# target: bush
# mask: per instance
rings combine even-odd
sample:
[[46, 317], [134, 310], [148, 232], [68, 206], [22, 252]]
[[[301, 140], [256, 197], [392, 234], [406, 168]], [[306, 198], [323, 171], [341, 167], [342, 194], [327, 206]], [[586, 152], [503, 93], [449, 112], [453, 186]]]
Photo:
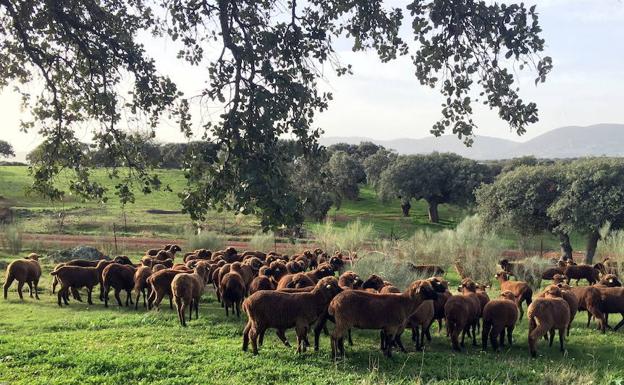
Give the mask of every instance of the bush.
[[21, 252], [23, 243], [22, 234], [22, 230], [16, 225], [7, 225], [2, 228], [2, 247], [8, 251], [13, 254], [17, 254]]
[[192, 234], [187, 236], [187, 245], [190, 250], [203, 249], [201, 248], [208, 249], [214, 251], [223, 249], [226, 244], [226, 238], [223, 236], [211, 231], [205, 231], [198, 234]]
[[249, 242], [248, 247], [251, 250], [255, 250], [260, 251], [267, 252], [274, 249], [275, 243], [275, 236], [271, 233], [264, 233], [258, 230], [252, 237]]
[[329, 219], [323, 225], [319, 226], [315, 234], [318, 245], [324, 250], [329, 253], [338, 251], [352, 255], [363, 249], [366, 244], [374, 239], [375, 234], [372, 224], [368, 223], [364, 224], [359, 219], [350, 223], [343, 229], [336, 228]]
[[552, 262], [539, 256], [535, 256], [519, 261], [524, 264], [524, 270], [523, 274], [518, 274], [520, 275], [515, 278], [526, 282], [530, 285], [533, 290], [536, 290], [540, 288], [542, 279], [542, 273], [548, 268], [552, 267]]
[[364, 279], [372, 274], [376, 274], [387, 280], [403, 291], [412, 281], [425, 277], [419, 277], [414, 273], [408, 269], [407, 264], [402, 261], [398, 260], [380, 252], [372, 251], [374, 252], [367, 252], [361, 255], [355, 260], [351, 269], [357, 273]]

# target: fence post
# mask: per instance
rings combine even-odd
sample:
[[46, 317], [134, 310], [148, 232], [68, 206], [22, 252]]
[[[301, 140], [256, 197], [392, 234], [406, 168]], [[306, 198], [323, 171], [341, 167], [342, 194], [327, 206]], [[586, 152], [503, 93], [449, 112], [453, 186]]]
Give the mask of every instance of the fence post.
[[114, 242], [115, 250], [115, 254], [118, 254], [117, 240], [116, 235], [116, 225], [117, 224], [113, 223]]

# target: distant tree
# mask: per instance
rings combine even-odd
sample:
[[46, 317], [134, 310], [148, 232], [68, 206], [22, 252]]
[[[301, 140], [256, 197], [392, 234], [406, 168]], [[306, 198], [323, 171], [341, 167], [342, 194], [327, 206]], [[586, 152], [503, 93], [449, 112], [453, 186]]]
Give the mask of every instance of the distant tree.
[[404, 215], [409, 214], [409, 207], [405, 213], [406, 203], [411, 199], [424, 199], [428, 204], [429, 218], [432, 223], [437, 223], [439, 219], [438, 208], [439, 204], [449, 203], [464, 206], [474, 202], [473, 190], [482, 183], [491, 181], [491, 176], [486, 166], [455, 154], [447, 153], [434, 153], [427, 155], [421, 155], [399, 156], [381, 175], [379, 186], [380, 196], [384, 199], [401, 197]]
[[562, 165], [521, 166], [502, 174], [491, 184], [485, 184], [478, 188], [475, 193], [479, 213], [485, 225], [492, 230], [502, 226], [508, 228], [520, 235], [525, 236], [537, 235], [545, 231], [552, 232], [559, 236], [562, 253], [568, 257], [572, 257], [572, 249], [567, 231], [558, 228], [558, 222], [554, 221], [548, 213], [549, 209], [567, 187], [563, 175], [563, 169]]
[[367, 157], [363, 162], [363, 166], [366, 174], [366, 180], [369, 185], [376, 189], [382, 173], [393, 161], [395, 161], [398, 155], [394, 152], [389, 150], [384, 149], [380, 149], [372, 155]]
[[302, 157], [295, 160], [292, 164], [291, 179], [291, 187], [300, 201], [301, 207], [301, 211], [305, 218], [319, 222], [326, 218], [328, 212], [334, 202], [334, 195], [332, 184], [331, 175], [326, 167], [328, 154], [323, 153], [318, 156], [307, 158]]
[[386, 149], [382, 146], [369, 141], [365, 141], [360, 143], [357, 148], [356, 153], [356, 157], [362, 162], [369, 157], [375, 154], [380, 150], [384, 150]]
[[586, 258], [586, 263], [592, 263], [600, 236], [599, 230], [606, 224], [610, 223], [612, 229], [621, 229], [624, 225], [624, 159], [607, 159], [597, 158], [574, 161], [565, 166], [564, 178], [566, 186], [557, 200], [548, 210], [548, 215], [559, 224], [555, 227], [560, 231], [568, 233], [572, 231], [577, 231], [587, 235]]
[[0, 157], [4, 157], [6, 158], [15, 156], [15, 153], [12, 145], [6, 141], [2, 140], [0, 140]]
[[342, 151], [337, 151], [332, 154], [327, 164], [327, 169], [331, 176], [331, 182], [335, 196], [334, 203], [338, 209], [344, 199], [353, 200], [358, 199], [359, 193], [359, 183], [365, 180], [366, 176], [363, 166], [352, 156]]
[[502, 162], [503, 166], [501, 172], [506, 173], [504, 172], [509, 172], [521, 166], [536, 166], [539, 162], [537, 158], [533, 156], [522, 156], [524, 157], [519, 157], [506, 160]]
[[327, 151], [331, 154], [335, 153], [336, 152], [344, 152], [352, 156], [357, 154], [358, 146], [359, 145], [344, 143], [340, 142], [342, 143], [337, 143], [329, 146], [327, 147]]

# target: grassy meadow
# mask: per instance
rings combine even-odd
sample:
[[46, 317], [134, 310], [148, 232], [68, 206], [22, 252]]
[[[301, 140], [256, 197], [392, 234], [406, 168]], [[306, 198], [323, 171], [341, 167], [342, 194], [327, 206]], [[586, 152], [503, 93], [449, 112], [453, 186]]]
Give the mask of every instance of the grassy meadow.
[[[451, 351], [448, 339], [433, 326], [433, 342], [422, 352], [415, 351], [407, 331], [403, 338], [408, 354], [395, 352], [393, 359], [385, 359], [378, 348], [378, 334], [370, 331], [353, 331], [354, 347], [346, 347], [347, 359], [334, 362], [330, 359], [329, 337], [322, 335], [320, 351], [297, 355], [294, 348], [286, 348], [270, 330], [258, 357], [242, 352], [241, 347], [245, 316], [226, 318], [211, 289], [204, 296], [200, 309], [200, 320], [192, 320], [186, 329], [179, 326], [175, 312], [169, 309], [164, 300], [161, 312], [120, 308], [114, 305], [107, 309], [95, 297], [93, 306], [71, 300], [69, 307], [59, 308], [49, 290], [51, 265], [44, 265], [39, 301], [27, 297], [23, 303], [19, 301], [14, 286], [9, 293], [9, 300], [0, 303], [0, 383], [17, 384], [250, 384], [563, 384], [621, 384], [624, 380], [624, 336], [620, 333], [609, 332], [604, 335], [593, 329], [585, 328], [586, 313], [581, 313], [575, 321], [564, 356], [558, 350], [558, 344], [549, 349], [543, 340], [538, 347], [539, 358], [529, 358], [527, 343], [527, 319], [521, 320], [514, 333], [515, 345], [498, 354], [468, 345], [466, 351], [458, 354]], [[457, 276], [450, 272], [447, 277], [455, 288], [458, 282]], [[296, 340], [291, 330], [287, 335], [292, 344]], [[495, 287], [489, 294], [493, 298], [499, 292]], [[619, 317], [611, 316], [611, 324], [618, 322]]]

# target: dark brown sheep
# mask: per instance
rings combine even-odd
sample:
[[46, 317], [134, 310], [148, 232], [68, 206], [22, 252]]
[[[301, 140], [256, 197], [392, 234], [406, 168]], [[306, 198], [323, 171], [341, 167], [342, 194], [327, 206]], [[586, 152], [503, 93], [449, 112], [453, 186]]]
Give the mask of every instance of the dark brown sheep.
[[499, 281], [500, 285], [501, 291], [511, 291], [514, 295], [516, 299], [518, 308], [520, 313], [520, 318], [522, 318], [524, 313], [522, 306], [522, 302], [526, 302], [527, 306], [531, 305], [532, 300], [532, 296], [533, 292], [529, 285], [525, 282], [521, 281], [510, 281], [508, 273], [504, 272], [498, 272], [494, 277]]
[[434, 289], [438, 293], [437, 297], [434, 301], [434, 319], [438, 321], [438, 333], [440, 333], [442, 329], [442, 321], [445, 317], [444, 308], [446, 302], [452, 295], [448, 288], [448, 282], [440, 278], [436, 277], [433, 277], [428, 279]]
[[154, 273], [147, 278], [147, 282], [151, 288], [151, 292], [148, 301], [148, 308], [154, 307], [160, 310], [160, 305], [165, 295], [168, 295], [170, 299], [170, 308], [173, 308], [172, 299], [171, 284], [175, 276], [182, 273], [181, 271], [172, 269], [165, 269]]
[[275, 290], [275, 286], [269, 277], [263, 275], [259, 275], [252, 280], [248, 290], [249, 295], [253, 295], [255, 292], [263, 290]]
[[207, 270], [206, 265], [198, 264], [192, 274], [186, 273], [179, 274], [174, 277], [171, 284], [171, 291], [174, 298], [179, 319], [182, 326], [186, 327], [185, 310], [187, 306], [189, 309], [189, 320], [192, 320], [192, 311], [195, 310], [196, 315], [196, 319], [198, 318], [199, 304], [205, 285], [205, 278]]
[[339, 284], [343, 289], [347, 288], [352, 289], [357, 289], [361, 287], [363, 283], [362, 279], [360, 278], [358, 274], [352, 271], [346, 271], [340, 275], [338, 280]]
[[557, 262], [557, 266], [546, 269], [542, 274], [542, 279], [549, 280], [553, 280], [554, 276], [558, 274], [563, 275], [566, 267], [566, 263], [565, 262], [561, 260]]
[[502, 291], [499, 298], [489, 301], [484, 307], [482, 316], [483, 320], [482, 337], [482, 350], [487, 350], [488, 337], [495, 352], [500, 350], [498, 340], [500, 340], [500, 346], [504, 346], [505, 332], [506, 332], [509, 346], [512, 346], [512, 337], [514, 328], [518, 318], [518, 308], [516, 304], [516, 299], [513, 293], [509, 291]]
[[298, 263], [294, 261], [288, 261], [290, 262], [286, 263], [286, 268], [289, 274], [294, 274], [299, 273], [303, 271], [302, 266]]
[[601, 277], [601, 278], [599, 282], [594, 286], [599, 287], [620, 287], [623, 285], [615, 274], [606, 274]]
[[115, 263], [112, 263], [104, 268], [102, 275], [104, 290], [104, 299], [105, 307], [108, 307], [108, 295], [111, 288], [113, 288], [115, 297], [120, 307], [122, 304], [119, 294], [123, 289], [127, 293], [126, 302], [126, 307], [133, 303], [132, 300], [132, 291], [134, 287], [134, 275], [136, 270], [133, 266]]
[[552, 346], [556, 329], [559, 333], [560, 351], [564, 353], [564, 343], [566, 331], [570, 322], [570, 311], [568, 303], [562, 297], [561, 290], [557, 287], [553, 285], [547, 291], [544, 298], [536, 298], [529, 306], [527, 310], [527, 314], [529, 322], [529, 331], [528, 336], [529, 350], [532, 357], [537, 357], [536, 345], [540, 338], [550, 332], [549, 346]]
[[[348, 330], [354, 327], [362, 329], [372, 329], [381, 330], [385, 339], [384, 354], [390, 358], [393, 344], [397, 335], [401, 334], [406, 326], [408, 319], [425, 300], [436, 298], [436, 293], [428, 281], [415, 281], [403, 294], [381, 294], [358, 290], [346, 290], [336, 296], [331, 302], [328, 309], [328, 314], [334, 317], [336, 325], [331, 336], [332, 342], [332, 354], [334, 358], [339, 354], [344, 356], [344, 337]], [[398, 339], [400, 349], [405, 350]]]
[[598, 321], [598, 329], [605, 333], [607, 324], [605, 315], [601, 309], [602, 302], [601, 295], [599, 288], [592, 286], [577, 286], [571, 287], [570, 291], [575, 295], [578, 301], [578, 311], [588, 311], [588, 316], [587, 327], [589, 327], [592, 316]]
[[41, 268], [39, 264], [39, 255], [33, 253], [23, 259], [19, 259], [12, 262], [8, 265], [5, 276], [4, 291], [4, 299], [7, 300], [8, 290], [15, 279], [18, 282], [17, 291], [21, 301], [23, 299], [22, 289], [24, 284], [27, 284], [29, 288], [29, 294], [32, 299], [34, 293], [34, 296], [39, 301], [38, 291], [38, 285], [41, 274]]
[[152, 274], [152, 268], [145, 266], [141, 266], [136, 269], [134, 276], [134, 286], [133, 290], [136, 292], [135, 309], [137, 311], [141, 293], [143, 296], [143, 306], [147, 308], [147, 303], [146, 298], [149, 297], [151, 288], [147, 282], [147, 278]]
[[441, 266], [435, 265], [418, 265], [408, 262], [408, 269], [415, 274], [425, 277], [437, 276], [441, 276], [445, 274], [445, 270]]
[[569, 285], [571, 280], [574, 279], [576, 280], [576, 285], [578, 285], [580, 279], [586, 279], [589, 283], [591, 285], [595, 284], [599, 279], [600, 270], [599, 270], [590, 265], [569, 265], [564, 269], [564, 274], [567, 278], [567, 284]]
[[426, 336], [430, 342], [431, 340], [429, 329], [434, 320], [435, 312], [435, 307], [434, 300], [425, 300], [408, 319], [408, 325], [412, 330], [412, 340], [415, 342], [416, 350], [422, 350], [424, 346], [424, 340]]
[[[622, 315], [622, 319], [614, 328], [615, 332], [624, 325], [624, 288], [620, 287], [605, 287], [607, 288], [600, 287], [598, 289], [601, 295], [600, 309], [604, 313], [606, 317], [610, 314], [614, 313]], [[605, 327], [609, 328], [607, 320], [605, 317]]]
[[88, 304], [92, 305], [92, 293], [93, 289], [99, 282], [98, 271], [96, 267], [68, 266], [63, 266], [51, 272], [51, 274], [54, 278], [57, 278], [61, 286], [57, 294], [58, 298], [58, 306], [62, 306], [62, 299], [67, 306], [68, 304], [67, 298], [70, 289], [77, 290], [83, 287], [86, 287], [88, 295]]
[[376, 274], [372, 274], [364, 281], [362, 285], [362, 289], [366, 290], [367, 289], [372, 289], [376, 291], [382, 290], [380, 289], [384, 287], [384, 280]]
[[316, 282], [312, 280], [309, 276], [304, 273], [299, 273], [295, 274], [290, 274], [283, 276], [278, 283], [277, 290], [280, 290], [286, 288], [294, 288], [311, 287], [315, 286]]
[[236, 312], [237, 317], [240, 317], [240, 307], [243, 301], [246, 291], [245, 283], [239, 272], [231, 271], [223, 276], [220, 282], [220, 291], [222, 303], [225, 309], [226, 316], [229, 316], [229, 308], [232, 307], [232, 313]]
[[260, 291], [247, 298], [243, 303], [243, 307], [248, 316], [248, 321], [243, 333], [243, 350], [247, 351], [250, 340], [251, 342], [253, 354], [258, 354], [258, 344], [260, 338], [260, 344], [266, 330], [272, 328], [277, 330], [277, 334], [284, 344], [289, 345], [285, 337], [285, 330], [295, 327], [298, 343], [297, 352], [304, 352], [308, 344], [307, 334], [309, 329], [326, 310], [332, 298], [342, 291], [335, 277], [326, 277], [318, 281], [316, 285], [310, 292], [294, 293], [289, 293], [277, 291]]

